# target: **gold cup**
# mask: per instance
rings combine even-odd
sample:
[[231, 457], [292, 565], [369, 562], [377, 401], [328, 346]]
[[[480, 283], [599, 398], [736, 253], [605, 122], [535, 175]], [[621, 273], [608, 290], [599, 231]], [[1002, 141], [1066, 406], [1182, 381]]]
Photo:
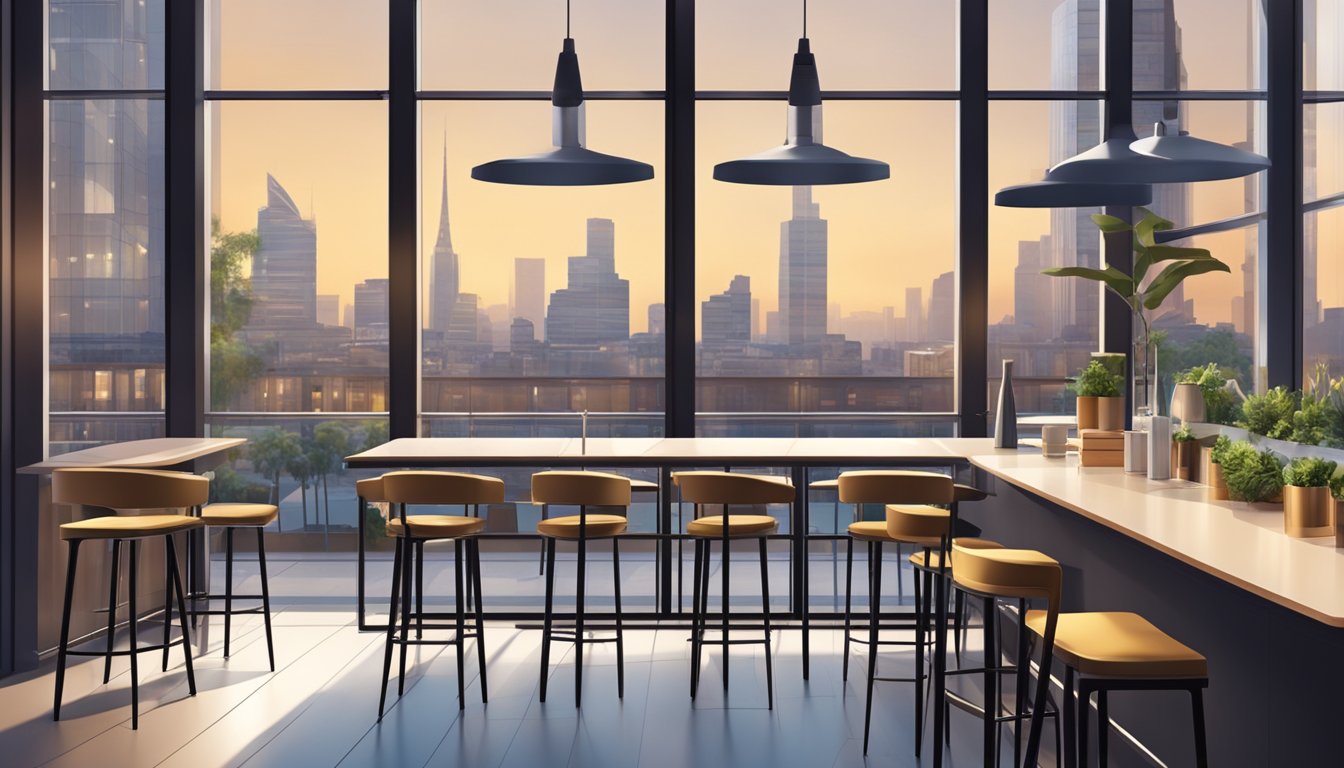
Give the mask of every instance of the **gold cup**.
[[1202, 447], [1201, 452], [1201, 469], [1200, 476], [1203, 483], [1208, 486], [1208, 500], [1228, 500], [1228, 490], [1222, 472], [1221, 466], [1211, 460], [1212, 447]]

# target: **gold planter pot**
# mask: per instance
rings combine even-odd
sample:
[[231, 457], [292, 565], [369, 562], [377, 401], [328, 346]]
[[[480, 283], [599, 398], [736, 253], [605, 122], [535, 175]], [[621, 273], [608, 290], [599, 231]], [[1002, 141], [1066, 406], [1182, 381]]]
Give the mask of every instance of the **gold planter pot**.
[[1221, 466], [1211, 461], [1212, 447], [1202, 447], [1201, 452], [1201, 480], [1208, 488], [1208, 500], [1228, 500], [1228, 490], [1222, 472]]
[[1171, 472], [1173, 478], [1183, 480], [1196, 480], [1198, 471], [1199, 447], [1198, 442], [1191, 441], [1172, 441], [1171, 456]]
[[1097, 429], [1112, 431], [1125, 430], [1125, 402], [1123, 397], [1099, 397], [1097, 401]]
[[1090, 396], [1077, 396], [1076, 401], [1077, 427], [1081, 436], [1081, 430], [1098, 428], [1098, 397]]
[[1331, 536], [1335, 534], [1335, 504], [1328, 487], [1308, 487], [1286, 486], [1283, 488], [1285, 533], [1290, 536], [1301, 538]]
[[1344, 548], [1344, 501], [1335, 498], [1333, 501], [1334, 506], [1335, 522], [1334, 532], [1336, 548]]

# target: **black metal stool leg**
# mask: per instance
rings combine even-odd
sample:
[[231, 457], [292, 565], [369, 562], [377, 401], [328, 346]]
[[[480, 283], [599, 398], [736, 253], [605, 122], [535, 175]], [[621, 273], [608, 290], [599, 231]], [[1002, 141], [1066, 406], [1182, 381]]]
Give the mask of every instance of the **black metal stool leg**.
[[1077, 708], [1075, 696], [1074, 671], [1071, 666], [1066, 666], [1063, 684], [1063, 748], [1064, 752], [1062, 762], [1064, 768], [1077, 768]]
[[961, 669], [961, 652], [967, 629], [967, 616], [964, 593], [954, 587], [953, 592], [955, 623], [953, 627], [954, 654], [957, 668]]
[[110, 586], [107, 610], [108, 614], [106, 645], [106, 653], [104, 669], [103, 684], [109, 684], [112, 658], [114, 647], [116, 611], [120, 580], [120, 569], [119, 560], [121, 545], [121, 539], [112, 539], [112, 560]]
[[79, 547], [82, 540], [72, 538], [68, 543], [67, 571], [63, 606], [60, 641], [58, 651], [53, 710], [53, 721], [59, 721], [67, 657], [71, 613]]
[[133, 539], [129, 543], [128, 595], [129, 627], [128, 633], [132, 699], [132, 730], [138, 729], [138, 628], [136, 600], [139, 545], [140, 541]]
[[984, 602], [984, 691], [985, 695], [983, 727], [984, 748], [983, 761], [986, 768], [997, 768], [997, 718], [1000, 707], [1000, 699], [998, 689], [998, 658], [995, 628], [996, 620], [994, 598], [986, 598]]
[[845, 597], [844, 612], [844, 629], [842, 675], [842, 681], [847, 681], [849, 665], [850, 645], [850, 634], [852, 630], [852, 616], [851, 612], [852, 600], [853, 539], [851, 535], [846, 541]]
[[403, 555], [404, 537], [396, 537], [391, 591], [389, 601], [389, 610], [383, 668], [382, 685], [379, 702], [379, 721], [383, 717], [392, 657], [399, 609], [401, 568]]
[[690, 697], [694, 699], [697, 691], [701, 620], [700, 594], [702, 562], [701, 540], [697, 539], [693, 542], [694, 549], [693, 556], [693, 587], [691, 615], [692, 619], [691, 641]]
[[[416, 639], [423, 639], [424, 589], [424, 549], [425, 541], [417, 541], [415, 548], [415, 603]], [[455, 554], [455, 569], [457, 564]]]
[[[464, 647], [465, 623], [464, 603], [465, 593], [463, 567], [463, 540], [459, 538], [454, 541], [455, 552], [454, 559], [455, 591], [455, 637], [459, 710], [465, 710], [465, 651]], [[417, 577], [422, 577], [424, 570], [418, 569]], [[417, 621], [423, 621], [421, 614]], [[420, 590], [418, 597], [424, 593]], [[423, 542], [420, 551], [423, 553]], [[421, 631], [418, 625], [417, 632]]]
[[546, 700], [553, 618], [554, 575], [556, 539], [547, 537], [543, 542], [546, 558], [544, 569], [546, 582], [543, 629], [541, 656], [541, 677], [539, 685], [539, 700], [543, 704]]
[[721, 589], [722, 593], [721, 602], [722, 664], [723, 691], [728, 691], [729, 679], [729, 597], [730, 593], [729, 576], [730, 543], [727, 534], [727, 508], [724, 512], [722, 549], [721, 558]]
[[586, 537], [580, 535], [578, 542], [577, 577], [575, 640], [575, 708], [581, 707], [582, 670], [583, 666], [584, 626], [584, 612], [586, 577]]
[[482, 703], [488, 703], [484, 616], [482, 603], [480, 545], [479, 539], [471, 539], [469, 543], [471, 566], [471, 582], [474, 586], [473, 594], [474, 598], [472, 603], [475, 613], [475, 630]]
[[618, 678], [618, 698], [623, 699], [624, 691], [624, 652], [620, 579], [620, 567], [619, 544], [618, 538], [612, 538], [613, 567], [613, 579], [616, 637], [617, 672]]
[[768, 708], [773, 710], [773, 689], [772, 646], [770, 617], [770, 603], [768, 579], [768, 551], [766, 538], [760, 537], [759, 542], [763, 619], [765, 642], [765, 661], [766, 667]]
[[[165, 555], [165, 597], [163, 617], [163, 644], [161, 666], [162, 672], [167, 672], [169, 660], [169, 650], [170, 634], [173, 612], [173, 591], [167, 587], [171, 585], [173, 577], [172, 567]], [[165, 537], [166, 542], [172, 539], [171, 535]]]
[[167, 542], [168, 568], [171, 577], [165, 589], [175, 593], [178, 611], [178, 618], [182, 635], [182, 642], [184, 661], [188, 682], [190, 695], [195, 696], [197, 692], [194, 676], [190, 637], [187, 622], [187, 615], [185, 607], [185, 598], [175, 540], [171, 535], [165, 537]]
[[1078, 736], [1078, 764], [1086, 768], [1089, 764], [1089, 756], [1088, 751], [1091, 689], [1085, 679], [1079, 679], [1078, 703], [1079, 715], [1077, 724]]
[[1191, 690], [1192, 704], [1192, 710], [1194, 721], [1196, 760], [1196, 768], [1208, 768], [1207, 743], [1202, 688], [1194, 686]]
[[225, 588], [224, 639], [223, 657], [227, 659], [230, 655], [233, 578], [234, 528], [230, 527], [225, 529], [226, 541]]
[[1025, 710], [1026, 692], [1031, 655], [1027, 652], [1028, 630], [1025, 622], [1027, 613], [1026, 600], [1018, 599], [1016, 666], [1016, 677], [1014, 698], [1015, 702], [1014, 714], [1019, 718], [1014, 721], [1014, 765], [1021, 765], [1021, 750], [1023, 743], [1022, 716]]
[[[919, 758], [922, 748], [922, 735], [924, 720], [925, 661], [927, 613], [927, 607], [922, 600], [929, 591], [929, 574], [915, 570], [912, 575], [915, 605], [915, 701], [914, 755]], [[929, 561], [929, 549], [924, 548], [925, 562]]]
[[263, 614], [267, 645], [270, 672], [275, 670], [275, 665], [272, 632], [271, 612], [269, 598], [268, 578], [263, 530], [260, 526], [256, 528], [257, 534], [257, 546], [259, 570], [261, 585]]
[[870, 574], [868, 663], [863, 750], [867, 755], [870, 731], [872, 702], [878, 653], [882, 557], [882, 542], [870, 542], [869, 570]]
[[402, 562], [401, 597], [400, 604], [402, 612], [401, 625], [398, 683], [398, 696], [404, 695], [409, 635], [412, 621], [413, 569], [416, 550], [416, 541], [410, 537], [408, 528], [405, 543], [405, 550]]
[[1108, 739], [1110, 724], [1108, 709], [1108, 699], [1107, 690], [1103, 688], [1098, 690], [1098, 734], [1099, 768], [1108, 768]]

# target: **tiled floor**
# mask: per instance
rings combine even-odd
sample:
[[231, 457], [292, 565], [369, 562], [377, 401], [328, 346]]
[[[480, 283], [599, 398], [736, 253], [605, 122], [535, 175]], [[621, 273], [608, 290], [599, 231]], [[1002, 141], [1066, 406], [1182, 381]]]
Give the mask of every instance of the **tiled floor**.
[[[762, 648], [735, 646], [730, 663], [731, 689], [721, 690], [721, 653], [709, 648], [700, 694], [693, 704], [688, 695], [689, 649], [685, 628], [627, 632], [625, 698], [617, 699], [613, 645], [590, 646], [585, 657], [584, 707], [574, 709], [572, 647], [556, 645], [547, 703], [537, 701], [540, 633], [492, 623], [487, 632], [490, 704], [482, 705], [473, 654], [468, 656], [467, 709], [457, 711], [453, 650], [426, 646], [413, 653], [405, 697], [397, 699], [393, 680], [387, 717], [376, 722], [383, 635], [356, 631], [350, 606], [310, 600], [331, 593], [311, 582], [312, 572], [272, 565], [273, 593], [287, 596], [275, 611], [276, 673], [268, 672], [260, 617], [244, 617], [236, 623], [232, 658], [221, 659], [219, 619], [215, 620], [209, 651], [196, 659], [197, 697], [188, 697], [179, 651], [166, 674], [160, 672], [157, 653], [142, 656], [140, 729], [130, 730], [128, 661], [117, 659], [111, 684], [101, 685], [102, 659], [81, 660], [68, 672], [62, 722], [51, 722], [52, 666], [2, 681], [0, 695], [0, 764], [7, 766], [317, 766], [581, 766], [771, 766], [912, 766], [913, 702], [910, 684], [878, 683], [870, 755], [862, 756], [865, 651], [857, 651], [848, 684], [841, 682], [840, 634], [832, 630], [813, 631], [811, 682], [801, 680], [800, 633], [788, 630], [775, 633], [776, 707], [767, 711]], [[954, 709], [949, 766], [980, 765], [980, 721]], [[882, 675], [908, 676], [914, 660], [911, 651], [893, 649], [883, 654]], [[1046, 724], [1044, 766], [1053, 764], [1053, 725]], [[1010, 732], [1004, 731], [1008, 756], [1012, 753]]]

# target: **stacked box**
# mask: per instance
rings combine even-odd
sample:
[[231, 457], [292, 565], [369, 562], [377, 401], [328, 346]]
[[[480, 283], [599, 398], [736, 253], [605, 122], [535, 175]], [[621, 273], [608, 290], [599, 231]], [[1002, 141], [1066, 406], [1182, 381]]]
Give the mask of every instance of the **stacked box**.
[[1124, 467], [1124, 432], [1119, 430], [1086, 429], [1081, 431], [1081, 446], [1080, 455], [1082, 467]]

